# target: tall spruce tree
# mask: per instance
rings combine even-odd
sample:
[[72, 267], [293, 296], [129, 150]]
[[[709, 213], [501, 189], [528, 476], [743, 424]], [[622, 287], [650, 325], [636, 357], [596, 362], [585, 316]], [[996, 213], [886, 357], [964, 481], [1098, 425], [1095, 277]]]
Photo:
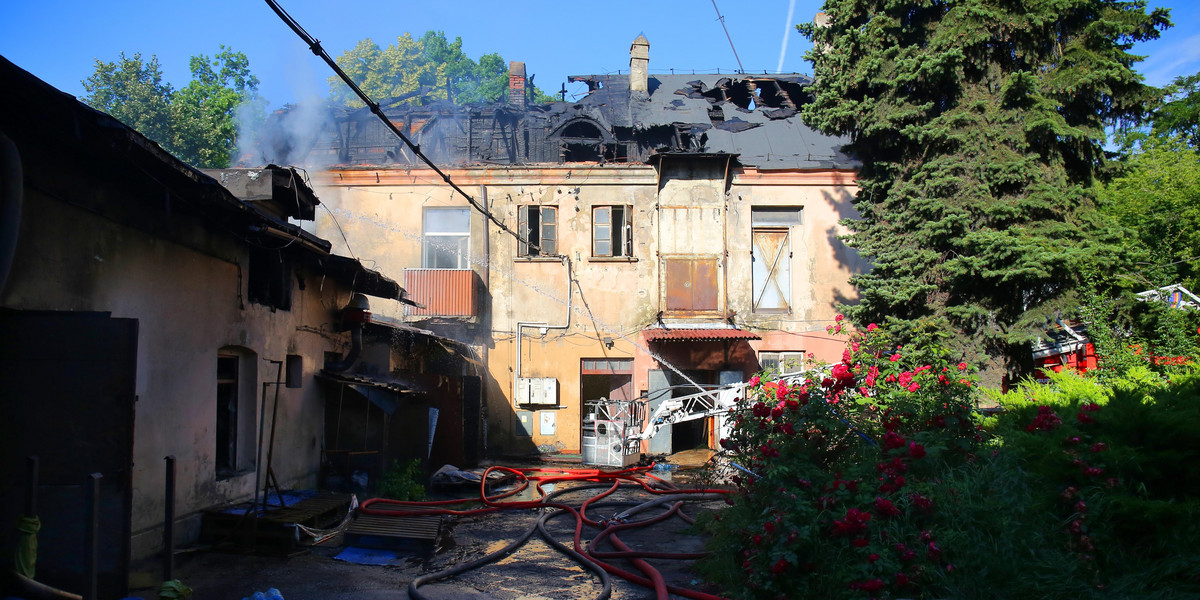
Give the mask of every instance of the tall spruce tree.
[[1133, 42], [1153, 38], [1170, 24], [1166, 9], [1147, 13], [1144, 1], [1090, 0], [825, 0], [826, 23], [799, 27], [814, 43], [814, 100], [803, 108], [805, 121], [827, 133], [850, 135], [849, 149], [861, 162], [855, 206], [861, 218], [847, 220], [849, 244], [874, 262], [873, 271], [854, 277], [862, 301], [846, 310], [856, 322], [936, 320], [954, 334], [952, 343], [964, 358], [987, 367], [994, 384], [1002, 373], [1017, 374], [1029, 361], [1029, 341], [1044, 332], [1044, 325], [1074, 308], [1081, 270], [1110, 259], [1106, 234], [1095, 214], [1092, 186], [1103, 160], [1104, 125], [1140, 116], [1156, 94], [1131, 67], [1141, 58], [1129, 53]]

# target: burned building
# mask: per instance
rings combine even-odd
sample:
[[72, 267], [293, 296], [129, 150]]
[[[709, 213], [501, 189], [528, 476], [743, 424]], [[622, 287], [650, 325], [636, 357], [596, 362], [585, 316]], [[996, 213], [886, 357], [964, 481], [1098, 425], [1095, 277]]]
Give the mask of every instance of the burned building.
[[[269, 143], [264, 158], [321, 165], [312, 176], [330, 214], [318, 216], [314, 230], [339, 244], [342, 236], [389, 272], [404, 273], [403, 287], [426, 309], [406, 308], [388, 316], [473, 346], [484, 365], [488, 436], [493, 451], [579, 452], [597, 400], [626, 400], [689, 393], [688, 385], [739, 381], [766, 366], [776, 366], [807, 355], [838, 360], [842, 343], [825, 333], [839, 304], [856, 298], [849, 277], [870, 267], [841, 241], [843, 219], [852, 218], [857, 161], [840, 151], [846, 140], [824, 135], [805, 125], [798, 111], [808, 99], [806, 75], [650, 74], [648, 41], [639, 35], [630, 48], [630, 74], [572, 77], [590, 90], [576, 102], [530, 103], [522, 65], [514, 63], [508, 97], [494, 104], [466, 106], [408, 98], [381, 102], [386, 117], [494, 218], [521, 237], [510, 236], [425, 166], [368, 111], [339, 111], [305, 145]], [[663, 428], [645, 449], [657, 453], [716, 444], [713, 422], [700, 421]], [[641, 428], [635, 414], [619, 426]], [[272, 120], [282, 133], [288, 112]], [[287, 147], [287, 157], [270, 154], [269, 148]]]
[[[257, 497], [269, 476], [284, 488], [314, 488], [352, 446], [359, 469], [377, 480], [386, 460], [411, 458], [468, 464], [480, 451], [479, 359], [453, 341], [406, 324], [370, 319], [368, 311], [397, 312], [407, 298], [400, 284], [352, 256], [333, 252], [330, 242], [306, 229], [321, 202], [298, 170], [274, 166], [204, 173], [187, 165], [135, 130], [59, 91], [0, 57], [0, 255], [0, 482], [0, 520], [11, 524], [34, 505], [39, 518], [37, 579], [65, 590], [84, 590], [88, 524], [97, 522], [99, 597], [125, 597], [131, 563], [160, 553], [166, 529], [182, 544], [195, 540], [208, 509]], [[13, 528], [0, 530], [2, 553], [15, 548]], [[174, 507], [173, 528], [163, 527], [167, 505]], [[276, 452], [264, 451], [264, 428]], [[85, 504], [92, 481], [98, 494]]]

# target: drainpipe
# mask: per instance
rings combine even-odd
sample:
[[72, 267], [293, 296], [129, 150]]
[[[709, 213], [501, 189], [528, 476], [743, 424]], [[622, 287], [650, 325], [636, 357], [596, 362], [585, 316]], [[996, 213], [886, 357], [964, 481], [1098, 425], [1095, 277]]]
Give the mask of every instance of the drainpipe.
[[572, 298], [571, 277], [571, 264], [569, 256], [563, 255], [561, 259], [567, 268], [567, 292], [568, 290], [566, 320], [564, 324], [558, 325], [549, 324], [544, 322], [535, 322], [517, 321], [515, 325], [516, 342], [515, 347], [514, 374], [512, 389], [513, 407], [517, 405], [518, 380], [521, 376], [521, 363], [522, 329], [526, 327], [539, 327], [543, 329], [568, 329], [571, 319], [571, 302]]
[[331, 363], [325, 363], [324, 370], [332, 372], [342, 372], [350, 368], [358, 359], [362, 349], [362, 334], [363, 324], [370, 319], [369, 302], [364, 294], [354, 294], [350, 302], [343, 311], [343, 321], [352, 323], [351, 332], [351, 347], [344, 359]]

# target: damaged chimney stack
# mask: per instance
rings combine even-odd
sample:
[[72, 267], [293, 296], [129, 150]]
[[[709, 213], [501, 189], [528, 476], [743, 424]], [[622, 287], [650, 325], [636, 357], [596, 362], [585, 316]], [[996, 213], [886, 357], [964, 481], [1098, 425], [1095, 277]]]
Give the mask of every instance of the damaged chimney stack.
[[649, 43], [645, 35], [639, 35], [633, 42], [630, 49], [630, 64], [629, 87], [631, 94], [640, 94], [645, 95], [648, 91], [648, 71]]
[[526, 77], [525, 62], [511, 61], [509, 69], [509, 96], [508, 103], [522, 110], [527, 109], [526, 96]]

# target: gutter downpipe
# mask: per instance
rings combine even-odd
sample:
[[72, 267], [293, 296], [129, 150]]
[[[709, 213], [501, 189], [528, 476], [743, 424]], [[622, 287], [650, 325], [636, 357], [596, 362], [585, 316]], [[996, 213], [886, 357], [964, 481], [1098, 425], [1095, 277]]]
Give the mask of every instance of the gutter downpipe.
[[544, 322], [536, 322], [516, 321], [515, 326], [516, 343], [515, 348], [514, 373], [512, 388], [512, 400], [514, 409], [518, 404], [517, 392], [518, 388], [518, 381], [521, 377], [522, 328], [535, 326], [545, 329], [568, 329], [571, 319], [571, 304], [573, 293], [571, 285], [571, 262], [568, 256], [562, 254], [561, 258], [567, 269], [567, 284], [568, 291], [566, 320], [564, 324], [558, 325], [549, 324]]

